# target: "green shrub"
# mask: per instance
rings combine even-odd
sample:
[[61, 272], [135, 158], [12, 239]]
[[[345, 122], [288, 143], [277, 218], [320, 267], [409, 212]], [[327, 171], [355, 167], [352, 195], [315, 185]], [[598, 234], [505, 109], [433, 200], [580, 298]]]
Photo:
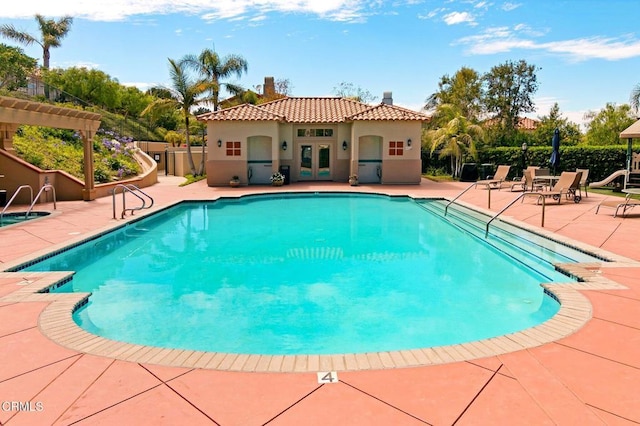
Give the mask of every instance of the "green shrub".
[[[627, 145], [613, 145], [611, 146], [572, 146], [560, 147], [560, 166], [557, 172], [566, 171], [572, 171], [579, 167], [589, 169], [589, 181], [600, 181], [618, 170], [626, 168], [626, 159]], [[481, 163], [503, 164], [511, 165], [510, 177], [521, 174], [522, 164], [522, 152], [520, 148], [499, 147], [484, 150], [478, 154]], [[551, 155], [551, 147], [532, 147], [527, 150], [526, 157], [526, 165], [549, 167], [549, 162]]]
[[[84, 179], [83, 165], [84, 161], [84, 156], [82, 139], [76, 133], [67, 131], [33, 126], [21, 126], [14, 136], [13, 144], [18, 156], [31, 164], [44, 170], [63, 170], [80, 179]], [[137, 175], [141, 169], [134, 157], [135, 149], [130, 146], [131, 138], [123, 138], [113, 133], [99, 133], [93, 139], [94, 161], [94, 177], [97, 182], [107, 182]]]

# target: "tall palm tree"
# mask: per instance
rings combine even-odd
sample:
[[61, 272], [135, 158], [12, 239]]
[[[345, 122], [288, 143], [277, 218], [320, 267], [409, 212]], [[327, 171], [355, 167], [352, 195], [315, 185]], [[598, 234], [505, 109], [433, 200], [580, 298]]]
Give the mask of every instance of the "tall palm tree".
[[64, 16], [58, 20], [48, 19], [36, 13], [35, 17], [38, 23], [40, 30], [40, 39], [26, 32], [17, 30], [13, 25], [7, 24], [0, 26], [0, 34], [5, 37], [27, 46], [37, 43], [43, 48], [43, 69], [48, 70], [50, 65], [50, 48], [55, 47], [59, 47], [63, 38], [68, 34], [73, 18], [69, 16]]
[[243, 87], [229, 83], [224, 83], [221, 81], [235, 75], [239, 78], [243, 72], [247, 72], [248, 67], [248, 63], [242, 56], [236, 55], [228, 55], [222, 59], [213, 49], [204, 49], [198, 56], [192, 55], [187, 55], [184, 59], [190, 66], [199, 72], [203, 79], [209, 83], [210, 99], [214, 107], [214, 111], [218, 111], [220, 90], [224, 87], [228, 91], [234, 94], [238, 94], [243, 91]]
[[449, 157], [451, 158], [452, 175], [455, 177], [459, 176], [462, 166], [463, 159], [467, 154], [477, 159], [476, 140], [481, 140], [483, 136], [483, 129], [478, 125], [473, 124], [454, 107], [448, 104], [441, 104], [435, 114], [436, 116], [448, 119], [444, 125], [437, 129], [426, 131], [426, 139], [429, 145], [431, 156], [435, 151], [440, 150], [440, 158]]
[[207, 100], [203, 95], [210, 89], [210, 85], [200, 79], [195, 78], [189, 74], [189, 66], [185, 58], [178, 61], [169, 58], [169, 67], [171, 87], [166, 89], [171, 93], [171, 98], [158, 98], [148, 106], [141, 114], [143, 116], [154, 111], [159, 111], [173, 109], [179, 109], [184, 118], [185, 130], [185, 138], [187, 150], [187, 157], [191, 173], [195, 176], [203, 174], [203, 166], [197, 171], [192, 155], [189, 130], [190, 126], [191, 112], [192, 108]]
[[636, 113], [640, 112], [640, 84], [639, 84], [634, 87], [634, 88], [631, 93], [630, 98], [630, 102], [632, 109], [637, 112]]

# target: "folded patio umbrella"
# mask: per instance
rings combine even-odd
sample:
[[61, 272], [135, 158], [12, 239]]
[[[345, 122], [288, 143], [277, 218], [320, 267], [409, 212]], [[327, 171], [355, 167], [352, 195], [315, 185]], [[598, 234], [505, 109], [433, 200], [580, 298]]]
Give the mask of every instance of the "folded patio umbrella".
[[550, 160], [550, 164], [553, 171], [553, 174], [555, 177], [556, 171], [560, 164], [560, 155], [559, 151], [560, 143], [560, 139], [559, 130], [555, 128], [554, 133], [552, 140], [552, 152]]

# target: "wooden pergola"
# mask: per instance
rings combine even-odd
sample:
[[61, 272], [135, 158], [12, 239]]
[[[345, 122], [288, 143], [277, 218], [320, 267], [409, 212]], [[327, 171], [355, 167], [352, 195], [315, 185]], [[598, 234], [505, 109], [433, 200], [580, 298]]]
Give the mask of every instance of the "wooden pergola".
[[625, 185], [629, 180], [629, 173], [633, 169], [632, 160], [633, 157], [632, 144], [634, 138], [640, 138], [640, 119], [626, 129], [620, 133], [620, 139], [627, 139], [627, 153], [626, 158], [627, 162], [626, 166], [627, 172], [627, 176], [625, 181]]
[[29, 101], [21, 99], [0, 96], [0, 148], [8, 152], [13, 152], [13, 137], [19, 125], [23, 124], [66, 129], [78, 131], [82, 138], [84, 150], [84, 178], [85, 186], [83, 190], [83, 199], [88, 201], [95, 199], [94, 167], [93, 160], [93, 146], [92, 139], [100, 126], [101, 120], [101, 114], [68, 108], [59, 107], [54, 105]]

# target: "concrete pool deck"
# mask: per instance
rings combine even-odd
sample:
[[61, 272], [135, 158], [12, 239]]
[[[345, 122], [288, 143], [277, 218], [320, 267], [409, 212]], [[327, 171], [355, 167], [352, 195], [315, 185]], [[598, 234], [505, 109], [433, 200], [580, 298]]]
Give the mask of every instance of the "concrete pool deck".
[[[464, 361], [441, 359], [436, 365], [398, 368], [372, 368], [360, 371], [339, 371], [339, 382], [319, 384], [316, 373], [231, 372], [233, 361], [217, 370], [160, 365], [141, 358], [136, 362], [84, 353], [53, 342], [42, 333], [43, 310], [53, 305], [47, 295], [19, 297], [40, 278], [0, 272], [0, 424], [219, 424], [223, 425], [280, 424], [397, 424], [640, 424], [640, 314], [640, 245], [640, 211], [625, 218], [613, 218], [608, 209], [595, 216], [595, 209], [604, 196], [591, 194], [579, 203], [547, 204], [544, 232], [614, 253], [623, 260], [614, 266], [595, 263], [586, 268], [596, 282], [616, 285], [579, 291], [578, 295], [590, 302], [587, 307], [592, 318], [575, 332], [559, 340], [516, 351]], [[59, 202], [56, 214], [0, 230], [0, 263], [3, 267], [123, 222], [112, 218], [111, 197], [88, 202]], [[156, 209], [182, 199], [208, 199], [263, 191], [352, 190], [411, 195], [418, 197], [453, 197], [470, 184], [462, 183], [436, 183], [424, 180], [420, 186], [361, 186], [353, 189], [346, 184], [296, 184], [279, 188], [209, 188], [202, 182], [178, 188], [179, 178], [161, 177], [160, 183], [146, 190], [156, 199]], [[516, 204], [503, 214], [538, 229], [541, 209], [533, 199]], [[487, 209], [487, 190], [472, 189], [460, 198], [462, 202]], [[517, 195], [505, 190], [491, 192], [491, 211], [498, 211]], [[51, 211], [51, 203], [36, 209]]]

